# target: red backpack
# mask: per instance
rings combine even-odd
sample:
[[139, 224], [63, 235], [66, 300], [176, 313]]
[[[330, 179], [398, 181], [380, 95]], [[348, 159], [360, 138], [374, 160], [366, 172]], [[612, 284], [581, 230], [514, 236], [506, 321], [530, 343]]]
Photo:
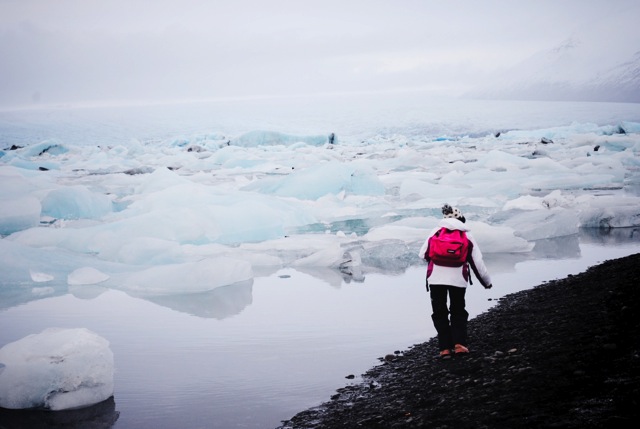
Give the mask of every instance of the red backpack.
[[459, 267], [464, 265], [467, 260], [470, 244], [469, 240], [466, 235], [465, 231], [456, 230], [452, 230], [442, 227], [439, 231], [434, 234], [429, 240], [427, 257], [434, 263], [438, 265], [450, 267]]

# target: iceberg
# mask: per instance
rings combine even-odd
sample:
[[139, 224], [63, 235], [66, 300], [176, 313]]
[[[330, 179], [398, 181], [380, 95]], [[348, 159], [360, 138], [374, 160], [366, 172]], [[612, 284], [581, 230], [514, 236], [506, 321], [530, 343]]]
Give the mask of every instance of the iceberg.
[[82, 218], [91, 219], [98, 219], [106, 215], [112, 211], [112, 202], [110, 198], [103, 194], [93, 193], [83, 186], [70, 186], [60, 189], [52, 190], [42, 199], [41, 204], [42, 208], [41, 215], [48, 216], [58, 219], [78, 219]]
[[23, 409], [42, 408], [56, 411], [86, 407], [106, 400], [112, 396], [114, 391], [114, 359], [107, 340], [84, 328], [72, 329], [48, 328], [38, 334], [33, 334], [3, 346], [0, 350], [0, 407], [11, 409]]

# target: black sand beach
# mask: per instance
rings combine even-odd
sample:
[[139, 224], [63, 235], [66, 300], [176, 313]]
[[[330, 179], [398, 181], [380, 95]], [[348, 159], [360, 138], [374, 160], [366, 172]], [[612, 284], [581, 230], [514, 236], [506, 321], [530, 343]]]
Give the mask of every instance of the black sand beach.
[[445, 361], [438, 359], [435, 339], [381, 358], [381, 364], [363, 374], [363, 382], [341, 388], [321, 406], [300, 412], [277, 429], [315, 428], [319, 429], [354, 428], [577, 428], [630, 427], [639, 418], [640, 382], [640, 253], [590, 267], [586, 272], [505, 296], [495, 307], [471, 320], [469, 324], [469, 355]]

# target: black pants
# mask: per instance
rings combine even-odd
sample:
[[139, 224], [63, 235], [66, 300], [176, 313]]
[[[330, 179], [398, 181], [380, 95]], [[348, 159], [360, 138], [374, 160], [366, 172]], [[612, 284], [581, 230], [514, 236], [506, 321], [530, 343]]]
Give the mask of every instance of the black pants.
[[[465, 299], [466, 288], [443, 285], [429, 285], [431, 302], [433, 312], [431, 317], [438, 335], [438, 342], [440, 350], [448, 349], [452, 349], [455, 344], [467, 345], [467, 331], [468, 313], [465, 308], [466, 304]], [[448, 296], [451, 304], [447, 307], [447, 296]]]

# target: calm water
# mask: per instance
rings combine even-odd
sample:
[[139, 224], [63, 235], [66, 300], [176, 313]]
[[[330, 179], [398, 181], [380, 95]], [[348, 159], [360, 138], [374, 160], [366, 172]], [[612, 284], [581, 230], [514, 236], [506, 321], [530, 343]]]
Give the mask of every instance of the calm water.
[[[430, 307], [424, 287], [424, 267], [418, 266], [398, 275], [370, 274], [361, 282], [349, 282], [338, 273], [326, 271], [320, 275], [285, 269], [267, 277], [254, 278], [253, 282], [220, 288], [210, 293], [150, 300], [132, 297], [122, 292], [96, 287], [70, 287], [67, 294], [35, 300], [0, 311], [0, 346], [49, 327], [85, 327], [108, 339], [115, 356], [115, 400], [89, 409], [60, 413], [0, 413], [0, 420], [17, 421], [32, 427], [46, 420], [46, 427], [85, 427], [90, 420], [95, 428], [272, 428], [299, 411], [328, 400], [335, 390], [360, 380], [358, 376], [379, 363], [378, 358], [427, 340], [436, 334], [430, 323]], [[640, 231], [624, 228], [605, 235], [594, 231], [583, 232], [578, 236], [543, 242], [528, 256], [488, 255], [487, 263], [496, 286], [489, 292], [474, 284], [468, 291], [468, 307], [472, 317], [492, 307], [501, 296], [582, 271], [602, 261], [640, 252]], [[354, 380], [345, 379], [350, 374], [357, 376]]]

